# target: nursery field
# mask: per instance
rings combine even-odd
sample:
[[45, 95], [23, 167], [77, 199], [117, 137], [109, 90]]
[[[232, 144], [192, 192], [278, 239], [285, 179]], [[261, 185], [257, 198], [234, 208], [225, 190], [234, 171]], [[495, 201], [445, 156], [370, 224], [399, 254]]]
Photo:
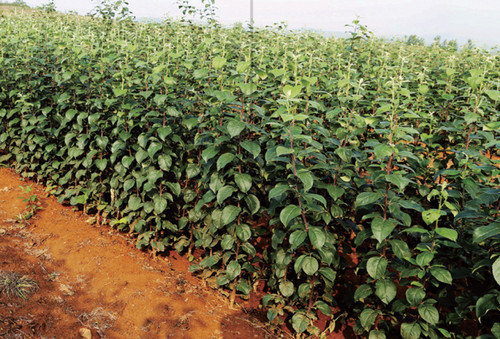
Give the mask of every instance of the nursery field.
[[173, 250], [189, 258], [191, 272], [228, 295], [230, 304], [257, 294], [270, 326], [285, 328], [299, 336], [325, 337], [347, 326], [361, 337], [378, 338], [500, 338], [500, 57], [496, 53], [468, 46], [458, 50], [452, 44], [426, 46], [374, 38], [356, 20], [347, 39], [328, 38], [308, 32], [291, 32], [275, 27], [252, 30], [169, 21], [158, 23], [111, 22], [95, 18], [34, 12], [22, 15], [0, 13], [0, 162], [28, 178], [43, 184], [51, 195], [91, 216], [94, 224], [132, 235], [137, 248], [153, 251], [154, 256]]

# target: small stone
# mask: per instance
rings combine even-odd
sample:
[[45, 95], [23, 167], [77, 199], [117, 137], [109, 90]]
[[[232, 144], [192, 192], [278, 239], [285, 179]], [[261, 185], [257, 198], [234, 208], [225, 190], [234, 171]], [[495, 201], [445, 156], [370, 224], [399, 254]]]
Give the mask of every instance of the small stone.
[[90, 339], [92, 338], [92, 334], [90, 329], [86, 328], [80, 328], [79, 331], [80, 336], [85, 339]]

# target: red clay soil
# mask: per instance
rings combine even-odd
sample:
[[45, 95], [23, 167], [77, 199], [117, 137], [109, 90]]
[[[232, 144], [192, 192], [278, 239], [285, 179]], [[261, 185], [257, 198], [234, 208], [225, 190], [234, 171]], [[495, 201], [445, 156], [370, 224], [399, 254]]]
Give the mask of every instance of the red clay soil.
[[[0, 294], [0, 338], [88, 338], [89, 329], [93, 338], [246, 338], [269, 338], [276, 337], [259, 321], [241, 309], [231, 310], [227, 299], [208, 287], [187, 271], [188, 261], [182, 257], [152, 258], [147, 254], [136, 249], [134, 244], [107, 226], [95, 227], [86, 222], [89, 217], [58, 204], [55, 198], [47, 196], [41, 186], [24, 181], [10, 169], [0, 168], [0, 273], [15, 272], [33, 279], [39, 288], [25, 300]], [[17, 216], [25, 210], [26, 204], [23, 200], [27, 195], [19, 186], [33, 185], [33, 190], [30, 194], [36, 194], [42, 207], [28, 223], [19, 222]]]

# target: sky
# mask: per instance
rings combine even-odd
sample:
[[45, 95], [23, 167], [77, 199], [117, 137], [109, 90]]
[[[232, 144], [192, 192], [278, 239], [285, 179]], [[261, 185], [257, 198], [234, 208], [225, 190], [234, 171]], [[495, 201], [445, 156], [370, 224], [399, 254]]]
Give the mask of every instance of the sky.
[[[444, 39], [456, 39], [462, 43], [470, 39], [479, 45], [500, 45], [500, 0], [495, 0], [253, 0], [255, 25], [264, 26], [285, 21], [292, 30], [305, 28], [321, 30], [327, 32], [343, 32], [347, 30], [345, 25], [350, 23], [359, 15], [361, 24], [365, 25], [378, 36], [392, 37], [415, 34], [429, 41], [438, 34]], [[128, 0], [130, 9], [137, 18], [163, 18], [167, 15], [171, 17], [181, 16], [175, 0]], [[229, 25], [238, 22], [248, 23], [250, 18], [250, 0], [215, 0], [218, 18], [221, 23]], [[97, 1], [87, 0], [54, 0], [57, 10], [64, 12], [69, 11], [76, 11], [81, 14], [86, 14], [95, 7]], [[29, 6], [34, 7], [46, 4], [50, 0], [24, 0]], [[200, 5], [202, 0], [189, 0], [192, 5]]]

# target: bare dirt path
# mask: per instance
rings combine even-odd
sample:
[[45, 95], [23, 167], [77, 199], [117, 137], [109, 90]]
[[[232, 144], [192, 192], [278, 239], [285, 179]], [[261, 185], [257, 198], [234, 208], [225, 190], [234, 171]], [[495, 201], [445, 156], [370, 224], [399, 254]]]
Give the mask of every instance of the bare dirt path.
[[[165, 258], [151, 259], [148, 254], [140, 251], [109, 227], [94, 227], [85, 222], [88, 217], [61, 205], [52, 197], [47, 197], [41, 186], [24, 181], [10, 169], [0, 168], [0, 272], [15, 272], [33, 279], [38, 285], [38, 289], [25, 300], [0, 294], [0, 338], [87, 338], [90, 330], [92, 337], [125, 338], [267, 338], [273, 337], [263, 324], [241, 310], [231, 310], [227, 299], [204, 285], [200, 280], [187, 272], [188, 262], [182, 258]], [[27, 208], [22, 198], [36, 193], [42, 208], [28, 224], [20, 223], [17, 216]], [[19, 186], [33, 186], [33, 192], [25, 193]]]

